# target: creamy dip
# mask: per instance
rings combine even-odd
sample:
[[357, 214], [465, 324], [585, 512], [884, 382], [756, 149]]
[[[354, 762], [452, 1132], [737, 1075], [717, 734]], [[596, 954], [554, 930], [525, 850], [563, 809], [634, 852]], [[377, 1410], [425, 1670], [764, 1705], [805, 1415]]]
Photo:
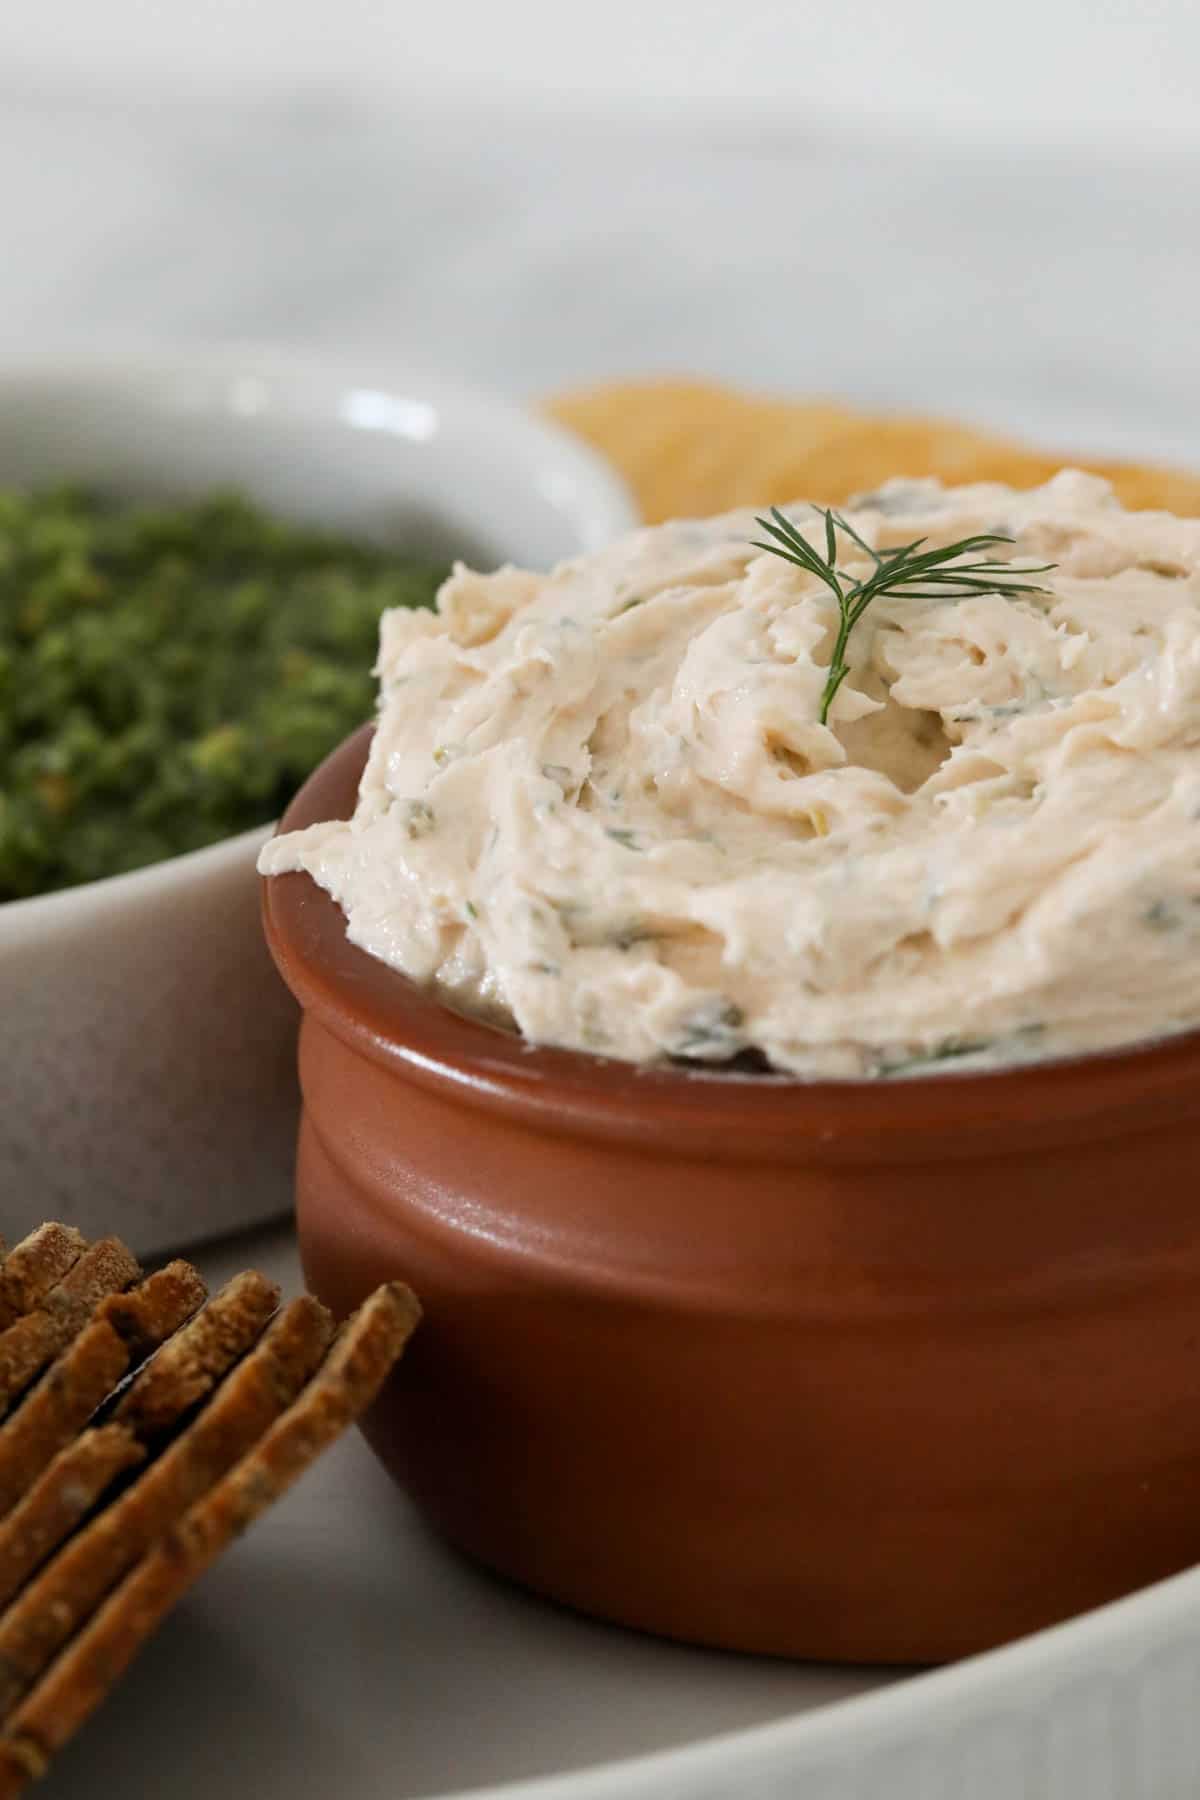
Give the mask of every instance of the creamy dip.
[[[983, 531], [1013, 536], [995, 555], [1054, 567], [1041, 594], [878, 598], [850, 637], [849, 670], [824, 727], [817, 721], [837, 622], [835, 600], [813, 576], [749, 545], [759, 533], [749, 512], [649, 529], [546, 575], [454, 571], [431, 614], [391, 611], [382, 622], [379, 719], [353, 821], [324, 823], [274, 840], [261, 854], [265, 873], [305, 870], [343, 906], [353, 942], [419, 982], [436, 982], [451, 1004], [512, 1023], [529, 1039], [646, 1063], [663, 1057], [723, 1061], [750, 1049], [798, 1075], [840, 1077], [994, 1065], [1110, 1046], [1200, 1024], [1200, 522], [1122, 510], [1103, 481], [1067, 470], [1036, 491], [896, 480], [846, 514], [877, 548], [923, 536], [940, 546]], [[820, 519], [802, 502], [786, 511], [821, 546]], [[866, 559], [843, 542], [838, 565], [862, 573]]]

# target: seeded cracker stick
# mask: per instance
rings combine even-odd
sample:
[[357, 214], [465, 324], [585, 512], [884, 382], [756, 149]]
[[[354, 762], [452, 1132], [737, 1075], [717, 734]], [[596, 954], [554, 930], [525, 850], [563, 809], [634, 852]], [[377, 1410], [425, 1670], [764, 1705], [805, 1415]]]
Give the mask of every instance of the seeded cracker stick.
[[234, 1371], [189, 1427], [138, 1478], [128, 1490], [69, 1541], [0, 1616], [0, 1718], [5, 1718], [51, 1660], [152, 1543], [245, 1454], [294, 1399], [320, 1361], [333, 1333], [332, 1319], [312, 1296], [301, 1296], [281, 1312], [255, 1349]]
[[45, 1293], [38, 1305], [0, 1333], [0, 1416], [86, 1323], [100, 1300], [124, 1289], [139, 1278], [141, 1271], [136, 1259], [117, 1238], [101, 1240], [82, 1253], [59, 1282]]
[[57, 1223], [47, 1223], [40, 1227], [12, 1249], [0, 1267], [0, 1332], [37, 1306], [45, 1294], [63, 1278], [86, 1248], [86, 1242], [79, 1232]]
[[121, 1425], [107, 1425], [84, 1431], [76, 1441], [64, 1448], [13, 1509], [0, 1527], [0, 1608], [5, 1607], [34, 1572], [75, 1531], [117, 1476], [146, 1459], [146, 1449], [128, 1428]]
[[114, 1295], [101, 1302], [91, 1320], [58, 1357], [0, 1428], [0, 1519], [8, 1513], [61, 1448], [68, 1445], [123, 1376], [182, 1325], [204, 1301], [207, 1292], [197, 1272], [184, 1262], [175, 1262], [150, 1277], [128, 1295]]
[[260, 1441], [145, 1557], [58, 1659], [11, 1718], [0, 1743], [0, 1800], [12, 1800], [30, 1779], [44, 1772], [50, 1757], [61, 1748], [98, 1705], [175, 1602], [235, 1537], [247, 1528], [372, 1401], [419, 1318], [419, 1307], [409, 1290], [395, 1282], [377, 1291], [342, 1329], [324, 1363], [305, 1390]]
[[[254, 1271], [230, 1280], [129, 1382], [109, 1422], [62, 1449], [0, 1525], [0, 1608], [5, 1607], [22, 1586], [82, 1522], [116, 1476], [146, 1458], [148, 1442], [155, 1447], [193, 1406], [207, 1397], [232, 1366], [256, 1344], [278, 1303], [279, 1288]], [[128, 1303], [122, 1299], [102, 1302], [102, 1308]], [[25, 1414], [23, 1405], [8, 1424], [16, 1424]]]
[[279, 1288], [252, 1270], [233, 1279], [136, 1374], [111, 1417], [122, 1421], [88, 1432], [62, 1450], [0, 1526], [0, 1607], [7, 1606], [14, 1594], [84, 1520], [116, 1476], [146, 1459], [146, 1444], [157, 1444], [199, 1400], [203, 1399], [260, 1338], [279, 1301]]
[[138, 1437], [149, 1438], [171, 1428], [187, 1409], [206, 1397], [234, 1364], [256, 1343], [279, 1304], [279, 1287], [253, 1270], [236, 1276], [208, 1302], [184, 1330], [168, 1341], [137, 1377], [113, 1411], [113, 1420], [127, 1425]]

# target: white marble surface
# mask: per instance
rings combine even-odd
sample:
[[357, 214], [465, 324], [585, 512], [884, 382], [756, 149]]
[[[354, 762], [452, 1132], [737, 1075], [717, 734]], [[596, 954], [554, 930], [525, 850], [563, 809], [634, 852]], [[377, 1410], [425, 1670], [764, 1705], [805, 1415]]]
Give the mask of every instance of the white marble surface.
[[426, 87], [524, 95], [532, 101], [568, 94], [572, 104], [673, 104], [688, 110], [774, 108], [781, 115], [845, 116], [856, 133], [882, 119], [925, 131], [947, 127], [977, 135], [1022, 133], [1043, 139], [1200, 137], [1193, 72], [1200, 52], [1200, 11], [1191, 0], [1007, 0], [1004, 6], [967, 6], [955, 0], [837, 0], [837, 7], [797, 5], [795, 0], [575, 0], [456, 0], [453, 6], [414, 5], [402, 0], [216, 0], [38, 0], [38, 4], [0, 6], [0, 69], [39, 69], [103, 84], [128, 82], [269, 93], [302, 79], [402, 97]]
[[524, 396], [583, 379], [664, 371], [709, 374], [759, 386], [960, 415], [1060, 446], [1200, 460], [1200, 370], [1195, 351], [1195, 296], [1200, 286], [1200, 151], [1031, 153], [1018, 141], [989, 149], [916, 144], [850, 126], [814, 134], [746, 123], [733, 132], [647, 117], [610, 126], [545, 107], [531, 120], [498, 104], [472, 111], [298, 95], [268, 103], [92, 99], [13, 86], [0, 92], [0, 215], [5, 223], [0, 302], [0, 351], [41, 344], [262, 339], [356, 351], [377, 362], [395, 353]]

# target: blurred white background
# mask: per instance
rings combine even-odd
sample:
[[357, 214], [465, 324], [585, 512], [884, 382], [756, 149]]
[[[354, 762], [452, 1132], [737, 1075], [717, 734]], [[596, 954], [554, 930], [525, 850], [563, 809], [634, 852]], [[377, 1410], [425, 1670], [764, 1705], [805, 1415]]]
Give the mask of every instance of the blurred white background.
[[1200, 8], [1194, 0], [872, 0], [465, 0], [453, 5], [413, 0], [196, 0], [13, 0], [0, 10], [0, 67], [12, 79], [51, 75], [112, 84], [136, 81], [258, 89], [294, 82], [410, 92], [437, 84], [469, 93], [518, 91], [537, 96], [723, 104], [798, 124], [835, 114], [862, 130], [878, 122], [910, 128], [1133, 140], [1200, 137], [1195, 71], [1200, 67]]
[[161, 0], [13, 0], [0, 7], [0, 216], [4, 221], [0, 349], [251, 339], [431, 367], [524, 397], [600, 379], [670, 372], [960, 418], [1017, 433], [1063, 454], [1112, 452], [1200, 463], [1200, 372], [1195, 351], [1195, 295], [1200, 292], [1200, 0], [750, 0]]

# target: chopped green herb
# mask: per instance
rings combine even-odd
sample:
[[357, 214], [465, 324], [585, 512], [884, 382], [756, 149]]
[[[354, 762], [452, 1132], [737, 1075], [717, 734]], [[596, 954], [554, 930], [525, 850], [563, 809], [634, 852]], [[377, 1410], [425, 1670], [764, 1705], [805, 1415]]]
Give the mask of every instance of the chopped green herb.
[[936, 1064], [953, 1061], [966, 1057], [980, 1054], [992, 1047], [992, 1041], [987, 1039], [947, 1039], [927, 1051], [919, 1051], [892, 1059], [885, 1058], [881, 1060], [877, 1072], [884, 1076], [899, 1075], [926, 1068]]
[[626, 952], [641, 943], [656, 941], [663, 936], [662, 932], [649, 925], [639, 923], [634, 921], [613, 933], [611, 940], [613, 946], [622, 952]]
[[628, 850], [641, 853], [644, 847], [639, 843], [635, 832], [625, 828], [605, 827], [605, 835], [621, 845]]
[[422, 838], [434, 832], [437, 824], [436, 815], [432, 807], [426, 801], [413, 799], [407, 802], [404, 818], [404, 833], [410, 839]]
[[380, 615], [386, 608], [431, 606], [445, 568], [279, 520], [234, 495], [173, 506], [112, 506], [79, 491], [58, 490], [26, 494], [0, 490], [0, 901], [38, 894], [134, 869], [271, 820], [322, 756], [375, 708], [374, 664]]
[[1044, 1023], [1036, 1022], [1023, 1026], [1002, 1038], [947, 1038], [929, 1050], [898, 1057], [893, 1060], [882, 1059], [875, 1072], [879, 1076], [888, 1077], [926, 1070], [935, 1065], [985, 1055], [1003, 1045], [1011, 1045], [1017, 1060], [1046, 1030]]
[[682, 1021], [673, 1051], [674, 1055], [684, 1058], [719, 1060], [735, 1055], [743, 1046], [741, 1029], [745, 1021], [742, 1008], [721, 996], [704, 1003]]

